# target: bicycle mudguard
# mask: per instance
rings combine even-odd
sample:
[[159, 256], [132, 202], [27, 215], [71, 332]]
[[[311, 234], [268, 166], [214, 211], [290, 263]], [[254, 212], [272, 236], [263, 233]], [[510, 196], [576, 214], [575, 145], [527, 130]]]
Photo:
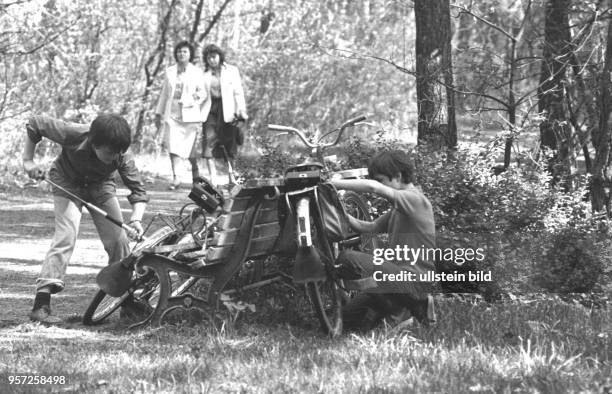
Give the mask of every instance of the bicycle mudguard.
[[322, 261], [320, 254], [314, 246], [307, 247], [299, 247], [295, 257], [294, 269], [293, 270], [293, 281], [300, 284], [310, 282], [324, 281], [327, 277], [325, 266]]

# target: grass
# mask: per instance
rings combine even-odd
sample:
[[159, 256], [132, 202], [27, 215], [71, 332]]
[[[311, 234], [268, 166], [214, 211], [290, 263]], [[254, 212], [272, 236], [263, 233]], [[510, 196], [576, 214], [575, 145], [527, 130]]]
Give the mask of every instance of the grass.
[[25, 324], [13, 328], [0, 343], [0, 374], [23, 373], [66, 375], [70, 383], [64, 389], [92, 392], [410, 392], [480, 393], [519, 392], [563, 393], [568, 392], [609, 392], [612, 388], [612, 374], [610, 338], [612, 334], [612, 316], [609, 309], [592, 310], [555, 300], [532, 303], [474, 304], [453, 299], [439, 299], [439, 324], [429, 329], [417, 326], [401, 330], [386, 326], [364, 335], [348, 334], [336, 340], [329, 339], [313, 331], [282, 323], [270, 325], [256, 318], [248, 323], [239, 319], [235, 325], [216, 330], [206, 324], [170, 326], [131, 332], [118, 325], [104, 328], [99, 332], [75, 328], [69, 330]]

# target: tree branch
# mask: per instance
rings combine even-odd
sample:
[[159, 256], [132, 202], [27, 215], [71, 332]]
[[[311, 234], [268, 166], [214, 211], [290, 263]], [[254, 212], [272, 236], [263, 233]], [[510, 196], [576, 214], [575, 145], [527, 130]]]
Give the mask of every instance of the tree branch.
[[225, 0], [224, 2], [219, 8], [209, 23], [204, 32], [200, 35], [198, 39], [198, 43], [201, 43], [204, 39], [209, 34], [212, 29], [220, 19], [223, 12], [227, 6], [231, 1], [232, 0]]
[[[167, 42], [167, 34], [170, 23], [170, 19], [174, 9], [179, 1], [177, 0], [172, 0], [169, 6], [168, 10], [164, 16], [160, 25], [160, 36], [158, 44], [154, 52], [149, 57], [144, 66], [146, 78], [146, 86], [148, 87], [152, 85], [155, 77], [159, 72], [165, 56], [165, 50]], [[157, 57], [157, 61], [152, 71], [151, 66]]]
[[190, 43], [194, 43], [198, 28], [200, 23], [203, 6], [204, 0], [199, 0], [196, 9], [194, 17], [194, 20], [191, 31], [190, 30], [189, 41]]
[[460, 10], [460, 14], [465, 13], [479, 20], [488, 26], [498, 31], [504, 35], [508, 38], [513, 41], [517, 41], [517, 38], [515, 37], [499, 26], [498, 26], [482, 17], [473, 13], [473, 12], [464, 6], [455, 4], [450, 4], [450, 6], [456, 8]]

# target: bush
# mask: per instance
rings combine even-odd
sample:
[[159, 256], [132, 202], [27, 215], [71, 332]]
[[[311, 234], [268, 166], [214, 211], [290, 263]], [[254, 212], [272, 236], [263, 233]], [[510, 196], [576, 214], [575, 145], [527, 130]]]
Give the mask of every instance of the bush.
[[575, 228], [566, 228], [552, 235], [552, 241], [547, 249], [543, 253], [536, 266], [536, 283], [545, 289], [554, 292], [564, 293], [587, 292], [592, 291], [604, 271], [604, 261], [600, 254], [603, 250], [603, 243], [591, 234]]

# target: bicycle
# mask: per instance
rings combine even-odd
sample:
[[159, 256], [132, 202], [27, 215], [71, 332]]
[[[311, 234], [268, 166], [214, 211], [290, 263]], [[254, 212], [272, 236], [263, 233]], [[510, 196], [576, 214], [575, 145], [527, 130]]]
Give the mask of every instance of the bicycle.
[[[363, 170], [351, 170], [331, 173], [323, 160], [320, 162], [308, 161], [300, 165], [289, 168], [285, 174], [285, 203], [290, 215], [290, 222], [295, 223], [297, 248], [293, 279], [297, 283], [305, 284], [307, 292], [323, 329], [332, 337], [338, 336], [342, 331], [342, 322], [341, 307], [346, 298], [341, 292], [343, 287], [341, 281], [334, 274], [336, 258], [341, 248], [354, 248], [357, 240], [361, 249], [370, 250], [378, 247], [378, 239], [374, 236], [365, 239], [357, 235], [345, 237], [337, 235], [332, 240], [326, 232], [323, 195], [321, 187], [329, 176], [338, 176], [342, 178], [355, 178], [363, 175]], [[291, 127], [276, 125], [268, 125], [268, 130], [297, 135], [305, 145], [313, 150], [314, 156], [322, 159], [324, 149], [338, 144], [345, 129], [365, 120], [365, 115], [347, 121], [338, 128], [324, 134], [314, 142], [309, 141], [302, 131]], [[339, 194], [345, 209], [353, 216], [363, 220], [372, 220], [366, 203], [359, 194], [350, 191]], [[336, 139], [328, 144], [321, 141], [334, 132], [338, 133]]]
[[[181, 276], [175, 273], [171, 274], [148, 267], [141, 267], [140, 263], [142, 258], [148, 254], [153, 253], [173, 257], [180, 253], [201, 247], [201, 234], [206, 234], [209, 223], [202, 209], [199, 206], [187, 213], [187, 208], [193, 204], [186, 204], [179, 212], [178, 219], [170, 220], [162, 215], [153, 218], [147, 227], [149, 229], [156, 218], [160, 218], [165, 224], [135, 245], [128, 256], [123, 259], [121, 263], [132, 265], [133, 275], [128, 288], [117, 297], [108, 294], [102, 290], [98, 290], [85, 312], [82, 321], [84, 325], [99, 325], [126, 302], [130, 297], [140, 305], [146, 307], [148, 315], [142, 322], [131, 325], [133, 327], [140, 325], [150, 317], [157, 305], [160, 298], [169, 296], [162, 293], [162, 282], [169, 283], [171, 288], [170, 296], [177, 296], [182, 294], [197, 282], [197, 278]], [[188, 239], [198, 241], [189, 243], [184, 241]]]

